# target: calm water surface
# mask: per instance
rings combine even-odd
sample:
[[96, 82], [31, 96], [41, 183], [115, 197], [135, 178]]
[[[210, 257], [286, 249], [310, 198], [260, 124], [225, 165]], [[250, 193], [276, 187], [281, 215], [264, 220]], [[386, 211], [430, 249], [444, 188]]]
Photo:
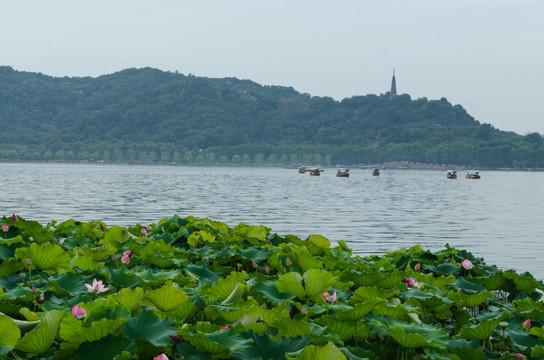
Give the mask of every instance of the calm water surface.
[[371, 170], [351, 169], [351, 178], [336, 178], [334, 169], [327, 169], [319, 178], [300, 173], [293, 169], [248, 167], [202, 167], [80, 164], [19, 164], [1, 163], [0, 168], [0, 215], [10, 215], [14, 212], [28, 219], [46, 223], [53, 219], [60, 221], [72, 218], [83, 221], [101, 220], [110, 225], [148, 224], [173, 215], [207, 217], [233, 226], [241, 222], [248, 224], [263, 224], [282, 235], [289, 233], [304, 238], [311, 234], [322, 234], [334, 242], [343, 238], [358, 255], [382, 254], [388, 251], [417, 244], [434, 251], [443, 248], [446, 243], [457, 248], [465, 249], [499, 267], [531, 272], [537, 279], [544, 279], [544, 250], [541, 244], [544, 231], [544, 172], [483, 172], [480, 180], [465, 180], [463, 172], [457, 180], [447, 180], [444, 172], [427, 170], [383, 170], [379, 177], [371, 176]]

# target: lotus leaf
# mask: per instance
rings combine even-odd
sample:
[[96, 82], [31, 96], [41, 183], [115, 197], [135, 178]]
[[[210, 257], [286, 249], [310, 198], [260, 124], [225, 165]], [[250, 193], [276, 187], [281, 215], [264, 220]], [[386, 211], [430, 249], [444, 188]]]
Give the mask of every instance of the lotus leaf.
[[105, 233], [103, 241], [104, 246], [109, 249], [115, 251], [119, 250], [121, 248], [122, 244], [129, 240], [130, 235], [126, 228], [124, 228], [117, 226], [113, 226], [108, 229]]
[[294, 252], [289, 253], [290, 258], [302, 272], [304, 272], [310, 269], [323, 269], [323, 263], [311, 254], [310, 254], [305, 246], [297, 248]]
[[269, 336], [254, 334], [252, 335], [253, 345], [249, 348], [243, 351], [233, 351], [231, 352], [234, 359], [243, 360], [251, 360], [260, 358], [270, 360], [281, 360], [285, 359], [285, 353], [291, 352], [295, 352], [300, 350], [310, 343], [310, 337], [305, 337], [283, 338], [276, 340], [270, 340]]
[[143, 310], [135, 317], [129, 320], [123, 327], [124, 332], [129, 338], [136, 339], [145, 339], [156, 346], [164, 346], [174, 344], [170, 336], [177, 333], [177, 329], [173, 321], [166, 319], [161, 320], [151, 310]]
[[72, 257], [71, 266], [73, 267], [77, 267], [83, 271], [84, 272], [91, 273], [95, 273], [102, 269], [106, 267], [101, 263], [93, 260], [92, 258], [81, 255], [82, 256], [77, 256], [73, 258]]
[[241, 223], [235, 227], [234, 226], [233, 231], [238, 233], [248, 235], [246, 236], [256, 238], [262, 241], [264, 241], [267, 239], [267, 235], [270, 233], [271, 229], [266, 227], [262, 225], [258, 226], [249, 226], [242, 223]]
[[108, 336], [96, 341], [82, 343], [78, 350], [73, 355], [72, 360], [109, 360], [120, 354], [124, 351], [133, 352], [135, 347], [134, 342], [120, 336], [109, 335]]
[[179, 307], [188, 300], [187, 294], [182, 290], [173, 286], [164, 286], [158, 289], [146, 292], [141, 302], [145, 305], [150, 305], [155, 307], [161, 311], [165, 312], [172, 311]]
[[311, 331], [309, 326], [306, 322], [299, 320], [295, 320], [283, 317], [279, 317], [272, 322], [271, 326], [278, 329], [278, 334], [273, 339], [278, 339], [282, 337], [293, 337], [310, 335]]
[[274, 306], [276, 306], [280, 303], [284, 301], [293, 299], [296, 296], [294, 295], [283, 292], [281, 294], [277, 288], [277, 282], [266, 282], [268, 283], [259, 282], [254, 288], [254, 290], [260, 293], [264, 299], [270, 303]]
[[26, 260], [25, 255], [32, 261], [32, 266], [33, 266], [45, 272], [54, 273], [61, 269], [70, 269], [70, 255], [60, 246], [50, 243], [44, 243], [42, 246], [36, 243], [32, 243], [29, 248], [20, 248], [16, 250], [16, 256], [17, 258]]
[[475, 340], [480, 341], [487, 340], [493, 333], [497, 327], [502, 318], [496, 318], [490, 320], [486, 319], [482, 319], [482, 320], [477, 326], [466, 328], [462, 328], [460, 331], [460, 336], [466, 339], [471, 340]]
[[296, 296], [300, 299], [309, 299], [315, 303], [324, 301], [322, 297], [324, 292], [330, 289], [335, 282], [333, 275], [324, 270], [314, 269], [310, 269], [301, 276], [299, 273], [290, 273], [283, 275], [279, 278], [276, 286], [280, 292], [288, 293]]
[[53, 342], [58, 333], [61, 321], [65, 315], [65, 312], [57, 310], [53, 310], [43, 314], [39, 326], [35, 329], [26, 333], [15, 345], [15, 349], [18, 350], [34, 354], [41, 354], [47, 351]]
[[410, 324], [398, 323], [398, 324], [387, 329], [387, 330], [398, 344], [405, 348], [427, 347], [437, 349], [444, 349], [448, 346], [447, 336], [444, 329], [433, 325], [412, 323]]
[[338, 312], [333, 305], [333, 308], [338, 316], [339, 320], [357, 321], [362, 319], [365, 315], [369, 313], [379, 304], [385, 304], [386, 300], [381, 298], [376, 298], [359, 303], [354, 304], [353, 308], [349, 309], [340, 309]]
[[138, 306], [140, 301], [144, 297], [144, 292], [142, 288], [138, 287], [134, 289], [125, 288], [120, 290], [117, 294], [113, 294], [109, 296], [117, 302], [122, 305], [132, 313], [134, 314]]
[[99, 340], [109, 335], [115, 334], [126, 322], [126, 319], [116, 319], [118, 320], [103, 319], [92, 322], [90, 327], [83, 327], [79, 321], [70, 316], [66, 316], [62, 322], [60, 330], [60, 336], [67, 341], [61, 343], [60, 347], [61, 349], [56, 355], [61, 358], [69, 358], [73, 352], [77, 350], [82, 343], [87, 342], [91, 342]]
[[5, 355], [14, 348], [15, 344], [17, 343], [21, 336], [21, 332], [19, 328], [10, 317], [6, 315], [0, 314], [0, 329], [3, 329], [0, 332], [0, 356]]
[[532, 350], [530, 355], [533, 357], [537, 358], [544, 357], [544, 346], [540, 345], [536, 345]]
[[231, 296], [236, 289], [239, 291], [244, 291], [245, 287], [240, 288], [237, 284], [245, 284], [245, 280], [248, 278], [248, 274], [244, 272], [231, 272], [231, 274], [225, 278], [221, 278], [218, 282], [212, 285], [208, 292], [209, 303], [215, 302], [219, 300], [224, 300]]
[[326, 345], [321, 347], [317, 347], [313, 345], [307, 345], [299, 355], [293, 357], [289, 356], [286, 356], [288, 360], [312, 360], [316, 359], [325, 360], [345, 360], [346, 356], [331, 342]]
[[495, 296], [494, 294], [484, 289], [484, 290], [478, 293], [466, 294], [462, 291], [458, 291], [455, 295], [461, 302], [462, 306], [470, 308], [473, 308], [481, 304], [486, 301], [486, 300]]
[[133, 288], [141, 284], [144, 276], [138, 277], [124, 266], [119, 268], [110, 270], [111, 282], [119, 285], [125, 288]]
[[3, 278], [7, 277], [12, 274], [20, 271], [24, 269], [24, 265], [20, 261], [13, 258], [10, 258], [6, 260], [0, 265], [0, 279]]
[[213, 242], [215, 241], [215, 237], [211, 234], [203, 230], [201, 230], [197, 232], [193, 232], [189, 237], [187, 241], [189, 245], [193, 247], [197, 247], [197, 245], [199, 242], [199, 240], [202, 240], [206, 242]]
[[330, 243], [329, 239], [321, 235], [315, 235], [315, 234], [309, 236], [308, 240], [310, 244], [320, 249], [329, 249], [331, 244]]

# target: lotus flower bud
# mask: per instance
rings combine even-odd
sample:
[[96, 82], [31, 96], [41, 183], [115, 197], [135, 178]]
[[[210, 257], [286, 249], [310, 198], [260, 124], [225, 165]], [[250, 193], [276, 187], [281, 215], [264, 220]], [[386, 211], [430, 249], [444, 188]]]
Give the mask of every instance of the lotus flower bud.
[[333, 293], [334, 294], [332, 294], [330, 299], [331, 303], [336, 303], [337, 301], [337, 295], [335, 290]]
[[26, 264], [30, 266], [31, 264], [32, 266], [32, 260], [29, 258], [26, 259]]
[[72, 314], [75, 319], [80, 320], [84, 319], [87, 315], [87, 314], [84, 308], [80, 307], [81, 306], [74, 305], [72, 308]]
[[411, 288], [415, 286], [416, 284], [416, 283], [413, 279], [409, 278], [407, 278], [406, 277], [405, 282], [407, 286], [407, 287]]
[[270, 269], [269, 265], [266, 265], [265, 270], [264, 270], [266, 274], [269, 274], [270, 273]]
[[129, 256], [126, 254], [124, 254], [121, 258], [121, 262], [124, 264], [128, 264], [130, 261], [130, 256]]
[[414, 269], [415, 271], [419, 271], [421, 268], [421, 263], [417, 263], [414, 267]]
[[525, 330], [527, 330], [531, 328], [531, 321], [532, 320], [529, 319], [525, 320], [522, 324], [522, 328]]
[[308, 310], [304, 305], [301, 309], [301, 313], [304, 315], [307, 315], [308, 314]]
[[515, 354], [515, 355], [518, 360], [526, 360], [527, 358], [524, 354], [518, 353]]
[[325, 291], [323, 294], [323, 298], [324, 302], [329, 302], [331, 298], [331, 295], [327, 292], [329, 291]]
[[161, 353], [161, 354], [153, 358], [153, 360], [169, 360], [169, 359], [165, 353]]
[[145, 228], [143, 228], [141, 229], [141, 233], [143, 236], [147, 236], [147, 232]]
[[467, 270], [471, 270], [473, 267], [473, 265], [470, 260], [466, 259], [465, 258], [462, 262], [462, 267]]
[[255, 260], [252, 260], [252, 266], [253, 268], [257, 268], [258, 266], [258, 265]]
[[7, 232], [9, 229], [9, 227], [5, 222], [2, 227], [2, 231], [5, 232]]
[[290, 258], [288, 256], [285, 261], [286, 266], [291, 266], [292, 264], [292, 262]]
[[17, 214], [16, 216], [13, 212], [12, 216], [12, 220], [15, 222], [19, 221], [18, 220]]

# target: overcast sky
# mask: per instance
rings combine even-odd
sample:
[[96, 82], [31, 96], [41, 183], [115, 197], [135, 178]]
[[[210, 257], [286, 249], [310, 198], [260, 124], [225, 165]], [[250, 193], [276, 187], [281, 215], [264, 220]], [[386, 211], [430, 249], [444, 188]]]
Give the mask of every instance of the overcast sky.
[[21, 71], [38, 72], [54, 76], [96, 76], [113, 73], [129, 67], [148, 67], [212, 78], [233, 77], [252, 80], [263, 85], [291, 86], [297, 91], [315, 96], [329, 96], [337, 100], [356, 95], [381, 94], [390, 90], [392, 72], [395, 68], [398, 93], [407, 93], [414, 99], [424, 97], [431, 99], [447, 98], [453, 105], [460, 104], [478, 121], [521, 134], [536, 132], [544, 133], [544, 103], [541, 99], [544, 86], [544, 0], [538, 0], [281, 0], [158, 0], [152, 1], [130, 0], [1, 0], [0, 5], [0, 63]]

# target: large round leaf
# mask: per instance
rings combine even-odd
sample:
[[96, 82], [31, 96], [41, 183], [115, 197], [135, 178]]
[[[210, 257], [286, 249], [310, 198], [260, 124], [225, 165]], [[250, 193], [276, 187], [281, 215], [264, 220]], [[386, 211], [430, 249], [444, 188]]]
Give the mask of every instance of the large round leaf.
[[55, 272], [61, 269], [68, 269], [70, 266], [70, 255], [60, 246], [50, 243], [45, 243], [41, 246], [36, 243], [32, 243], [28, 249], [28, 254], [33, 266], [45, 272]]
[[15, 345], [20, 338], [21, 334], [19, 328], [10, 317], [6, 315], [0, 314], [0, 355], [5, 355], [14, 348]]
[[173, 286], [163, 286], [161, 288], [147, 292], [142, 300], [142, 304], [148, 304], [154, 306], [161, 311], [166, 312], [171, 311], [179, 307], [188, 300], [188, 296], [184, 291]]
[[60, 324], [66, 313], [64, 311], [56, 310], [52, 310], [44, 314], [38, 327], [35, 329], [25, 334], [16, 344], [15, 349], [25, 352], [36, 354], [41, 354], [47, 351], [53, 342], [58, 333]]
[[146, 339], [154, 345], [157, 346], [164, 346], [174, 344], [170, 336], [177, 333], [177, 329], [173, 321], [168, 319], [161, 320], [150, 310], [145, 310], [140, 312], [137, 316], [128, 321], [123, 327], [124, 332], [129, 338], [136, 339]]

